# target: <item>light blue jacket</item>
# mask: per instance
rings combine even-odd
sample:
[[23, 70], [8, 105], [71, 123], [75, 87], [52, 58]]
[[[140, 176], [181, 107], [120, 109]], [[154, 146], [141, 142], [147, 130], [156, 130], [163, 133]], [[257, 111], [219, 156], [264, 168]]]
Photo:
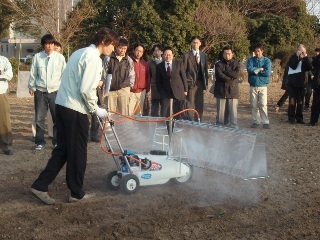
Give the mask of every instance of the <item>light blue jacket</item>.
[[3, 78], [7, 80], [5, 81], [0, 81], [0, 94], [3, 94], [7, 92], [8, 86], [8, 81], [10, 81], [12, 79], [13, 75], [12, 68], [11, 64], [7, 58], [3, 56], [0, 56], [0, 78]]
[[56, 104], [63, 106], [81, 113], [86, 114], [93, 112], [97, 109], [97, 98], [96, 89], [101, 78], [102, 68], [102, 61], [100, 57], [100, 53], [94, 44], [93, 44], [88, 47], [80, 49], [74, 52], [71, 56], [67, 64], [64, 72], [62, 76], [61, 84], [56, 97]]
[[[257, 87], [263, 87], [267, 86], [270, 82], [271, 70], [272, 67], [271, 62], [269, 58], [263, 56], [259, 59], [255, 56], [248, 59], [247, 64], [248, 79], [250, 86]], [[264, 68], [264, 71], [258, 72], [259, 68]]]
[[50, 93], [58, 90], [61, 82], [61, 77], [66, 65], [65, 59], [63, 55], [55, 51], [48, 55], [43, 51], [41, 52], [36, 54], [33, 58], [30, 72], [30, 76], [28, 84], [28, 88], [34, 91], [39, 90], [43, 92], [47, 92]]

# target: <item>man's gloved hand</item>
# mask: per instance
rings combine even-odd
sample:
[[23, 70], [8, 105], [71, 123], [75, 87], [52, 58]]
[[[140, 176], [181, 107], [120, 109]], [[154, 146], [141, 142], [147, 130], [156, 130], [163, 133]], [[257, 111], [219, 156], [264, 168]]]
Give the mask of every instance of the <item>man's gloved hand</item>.
[[108, 113], [105, 109], [101, 108], [98, 107], [94, 113], [100, 118], [104, 118], [108, 116]]

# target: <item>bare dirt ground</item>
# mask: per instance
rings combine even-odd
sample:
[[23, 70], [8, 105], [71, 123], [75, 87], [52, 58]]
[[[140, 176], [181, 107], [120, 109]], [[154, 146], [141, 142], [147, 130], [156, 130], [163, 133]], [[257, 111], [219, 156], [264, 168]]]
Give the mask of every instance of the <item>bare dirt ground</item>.
[[[320, 210], [319, 149], [320, 141], [319, 126], [293, 125], [288, 124], [285, 110], [275, 114], [273, 106], [281, 95], [280, 84], [272, 83], [268, 89], [269, 114], [271, 130], [257, 129], [256, 131], [265, 133], [269, 178], [246, 181], [211, 171], [195, 168], [194, 178], [190, 183], [181, 185], [165, 185], [141, 187], [137, 193], [129, 196], [106, 189], [106, 174], [115, 168], [114, 161], [101, 150], [98, 143], [89, 143], [88, 163], [85, 179], [85, 190], [97, 192], [97, 197], [86, 201], [71, 204], [67, 203], [68, 190], [65, 181], [65, 173], [64, 168], [50, 187], [50, 193], [56, 200], [56, 205], [50, 206], [44, 205], [29, 192], [30, 185], [44, 167], [51, 154], [50, 145], [42, 152], [33, 150], [34, 144], [31, 140], [31, 122], [33, 114], [33, 99], [17, 99], [14, 93], [10, 95], [11, 109], [14, 137], [14, 156], [0, 155], [0, 239], [171, 239], [320, 239]], [[241, 98], [239, 102], [239, 127], [250, 131], [251, 113], [248, 94], [249, 86], [245, 81], [241, 86]], [[206, 111], [204, 122], [215, 123], [215, 102], [211, 93], [206, 93]], [[311, 115], [308, 110], [304, 115], [307, 123]]]

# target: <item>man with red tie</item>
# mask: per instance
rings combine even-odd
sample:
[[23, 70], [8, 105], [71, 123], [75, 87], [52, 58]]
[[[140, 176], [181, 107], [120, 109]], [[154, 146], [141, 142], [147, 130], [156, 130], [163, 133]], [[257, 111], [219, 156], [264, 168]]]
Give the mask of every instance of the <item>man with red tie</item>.
[[164, 61], [160, 63], [156, 66], [156, 85], [161, 97], [163, 103], [163, 107], [162, 116], [167, 117], [170, 115], [170, 99], [173, 99], [173, 113], [177, 113], [180, 109], [180, 100], [183, 100], [187, 95], [188, 88], [186, 74], [181, 60], [174, 59], [173, 49], [170, 47], [166, 47], [164, 50], [163, 57]]
[[[183, 55], [183, 62], [186, 75], [188, 83], [188, 94], [187, 98], [190, 102], [192, 108], [196, 109], [202, 119], [204, 104], [204, 92], [208, 87], [208, 71], [207, 54], [199, 50], [201, 45], [201, 41], [199, 36], [193, 36], [191, 39], [191, 50]], [[196, 121], [198, 120], [196, 115], [194, 115], [194, 120]]]

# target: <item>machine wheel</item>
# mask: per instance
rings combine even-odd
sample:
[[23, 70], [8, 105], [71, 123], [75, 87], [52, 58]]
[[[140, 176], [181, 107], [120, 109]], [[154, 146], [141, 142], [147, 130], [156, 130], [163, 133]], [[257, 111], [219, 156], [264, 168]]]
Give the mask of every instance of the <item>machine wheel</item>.
[[110, 172], [107, 176], [107, 188], [112, 189], [110, 190], [116, 191], [120, 189], [120, 186], [121, 178], [118, 173], [117, 171], [114, 171]]
[[150, 168], [151, 166], [152, 165], [150, 160], [145, 158], [145, 159], [140, 160], [147, 165], [141, 165], [141, 168], [145, 170]]
[[139, 180], [137, 176], [133, 174], [126, 174], [121, 178], [120, 187], [121, 191], [126, 194], [134, 194], [138, 189], [140, 185]]
[[188, 166], [190, 170], [189, 172], [186, 176], [174, 178], [171, 179], [171, 183], [172, 182], [176, 184], [178, 184], [187, 183], [191, 181], [193, 174], [193, 167], [186, 163], [181, 163], [187, 166], [187, 168]]

